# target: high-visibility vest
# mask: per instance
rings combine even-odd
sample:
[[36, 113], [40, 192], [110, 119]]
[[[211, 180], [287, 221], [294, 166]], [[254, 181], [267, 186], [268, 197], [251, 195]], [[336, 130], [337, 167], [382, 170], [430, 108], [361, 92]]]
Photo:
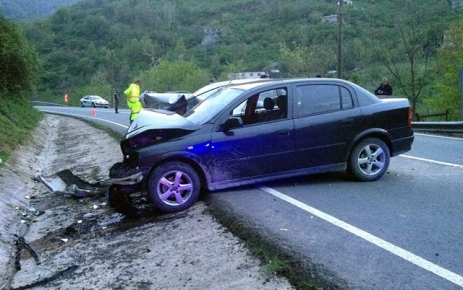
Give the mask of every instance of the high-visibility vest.
[[138, 84], [134, 83], [132, 83], [124, 92], [124, 94], [129, 98], [127, 99], [135, 98], [139, 98], [140, 94], [140, 86]]
[[132, 83], [127, 90], [124, 91], [124, 93], [127, 97], [127, 103], [128, 107], [131, 111], [130, 119], [131, 121], [135, 120], [142, 108], [143, 107], [139, 99], [140, 95], [140, 88], [138, 84], [134, 83]]

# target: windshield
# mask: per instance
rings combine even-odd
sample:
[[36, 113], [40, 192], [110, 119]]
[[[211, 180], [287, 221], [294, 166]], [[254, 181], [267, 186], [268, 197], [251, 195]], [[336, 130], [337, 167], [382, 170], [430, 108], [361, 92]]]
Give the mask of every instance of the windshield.
[[200, 88], [193, 93], [194, 96], [198, 96], [203, 94], [206, 92], [217, 89], [218, 88], [227, 85], [225, 84], [229, 84], [229, 82], [220, 82], [216, 83], [212, 83]]
[[227, 88], [225, 89], [221, 89], [217, 91], [185, 114], [184, 117], [188, 119], [193, 122], [200, 124], [204, 124], [215, 116], [224, 108], [244, 92], [242, 90], [234, 88]]
[[193, 107], [207, 98], [211, 95], [215, 93], [222, 88], [229, 84], [229, 82], [222, 82], [218, 83], [213, 83], [205, 86], [199, 89], [192, 94], [190, 98], [187, 98], [187, 108], [193, 108]]

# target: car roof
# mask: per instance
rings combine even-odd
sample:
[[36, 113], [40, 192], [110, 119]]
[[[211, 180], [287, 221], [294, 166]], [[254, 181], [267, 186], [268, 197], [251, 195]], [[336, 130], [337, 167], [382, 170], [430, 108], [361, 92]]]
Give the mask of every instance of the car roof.
[[348, 81], [342, 79], [332, 78], [292, 78], [288, 79], [268, 79], [268, 81], [262, 82], [252, 82], [240, 84], [236, 84], [231, 86], [232, 87], [240, 89], [247, 90], [261, 86], [272, 84], [273, 85], [280, 85], [278, 84], [284, 85], [301, 82], [305, 82], [309, 81], [314, 84], [319, 83], [332, 83], [341, 84], [339, 83], [349, 84], [352, 86], [356, 86], [356, 85]]
[[202, 94], [205, 92], [221, 87], [233, 85], [248, 84], [246, 83], [266, 82], [271, 80], [273, 79], [263, 78], [259, 78], [255, 79], [237, 79], [225, 81], [223, 81], [211, 83], [203, 87], [202, 87], [193, 93], [194, 97]]

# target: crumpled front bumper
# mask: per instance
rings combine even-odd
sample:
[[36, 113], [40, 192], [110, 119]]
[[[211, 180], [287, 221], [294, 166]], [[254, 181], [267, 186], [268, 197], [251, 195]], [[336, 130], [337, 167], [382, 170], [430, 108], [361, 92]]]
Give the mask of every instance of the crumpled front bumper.
[[124, 165], [124, 163], [120, 162], [115, 164], [110, 168], [109, 173], [110, 179], [107, 181], [111, 184], [107, 191], [107, 195], [108, 205], [116, 211], [125, 215], [134, 217], [140, 215], [142, 211], [134, 205], [131, 196], [133, 194], [142, 191], [144, 186], [142, 182], [144, 178], [144, 172], [138, 168], [135, 168]]
[[144, 172], [136, 168], [131, 168], [126, 166], [121, 162], [115, 164], [110, 168], [109, 173], [109, 178], [110, 176], [109, 182], [110, 184], [127, 185], [134, 185], [140, 183], [144, 178]]
[[138, 172], [136, 173], [125, 177], [111, 178], [109, 179], [109, 183], [113, 184], [124, 185], [132, 185], [140, 183], [143, 179], [143, 172]]

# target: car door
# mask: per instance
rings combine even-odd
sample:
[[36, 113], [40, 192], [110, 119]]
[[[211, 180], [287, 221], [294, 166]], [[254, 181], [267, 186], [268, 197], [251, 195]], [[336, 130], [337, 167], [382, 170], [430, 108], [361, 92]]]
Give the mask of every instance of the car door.
[[356, 134], [358, 125], [361, 120], [361, 113], [359, 108], [355, 105], [352, 91], [348, 88], [341, 85], [330, 83], [322, 84], [301, 84], [296, 86], [295, 93], [297, 101], [295, 111], [295, 145], [299, 168], [304, 168], [324, 166], [330, 166], [342, 163], [348, 146], [354, 135]]
[[212, 156], [213, 174], [214, 182], [219, 182], [235, 181], [257, 177], [262, 178], [295, 168], [294, 149], [294, 122], [286, 115], [280, 119], [261, 121], [257, 121], [257, 115], [263, 111], [263, 101], [265, 97], [272, 96], [276, 98], [278, 92], [287, 92], [286, 89], [263, 91], [247, 98], [232, 110], [233, 112], [232, 117], [239, 118], [243, 125], [225, 132], [221, 130], [212, 133]]
[[85, 106], [89, 106], [90, 102], [90, 97], [89, 96], [85, 96], [83, 100]]

